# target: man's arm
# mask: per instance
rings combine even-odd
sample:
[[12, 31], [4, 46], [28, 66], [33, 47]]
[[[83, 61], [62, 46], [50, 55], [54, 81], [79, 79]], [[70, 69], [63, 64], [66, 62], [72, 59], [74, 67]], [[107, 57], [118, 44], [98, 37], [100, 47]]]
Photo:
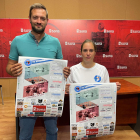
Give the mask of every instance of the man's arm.
[[13, 60], [9, 59], [8, 62], [6, 69], [7, 73], [11, 75], [12, 76], [16, 77], [20, 75], [21, 75], [22, 71], [22, 66], [19, 62], [18, 64], [18, 61]]

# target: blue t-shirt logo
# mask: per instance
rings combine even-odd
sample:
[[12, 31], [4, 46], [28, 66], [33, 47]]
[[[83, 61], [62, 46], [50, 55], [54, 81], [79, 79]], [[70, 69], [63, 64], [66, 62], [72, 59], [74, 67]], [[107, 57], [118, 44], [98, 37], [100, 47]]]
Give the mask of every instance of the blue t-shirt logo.
[[100, 82], [101, 81], [101, 77], [98, 75], [97, 74], [94, 78], [94, 79], [96, 82]]

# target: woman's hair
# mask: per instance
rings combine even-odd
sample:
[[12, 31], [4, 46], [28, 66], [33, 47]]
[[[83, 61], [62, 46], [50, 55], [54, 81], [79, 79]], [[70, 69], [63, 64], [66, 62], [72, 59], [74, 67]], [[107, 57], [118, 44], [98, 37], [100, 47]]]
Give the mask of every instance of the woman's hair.
[[82, 43], [81, 47], [81, 51], [82, 53], [83, 45], [86, 43], [90, 43], [90, 41], [93, 45], [96, 53], [97, 51], [97, 47], [94, 42], [94, 41], [87, 39]]

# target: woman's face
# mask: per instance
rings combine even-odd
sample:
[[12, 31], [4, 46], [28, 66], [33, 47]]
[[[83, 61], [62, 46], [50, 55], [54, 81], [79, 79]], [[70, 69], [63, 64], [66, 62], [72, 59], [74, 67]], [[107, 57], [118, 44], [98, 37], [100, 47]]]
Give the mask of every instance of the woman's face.
[[81, 54], [84, 62], [93, 62], [94, 58], [96, 53], [93, 45], [92, 42], [88, 42], [84, 44], [82, 50]]

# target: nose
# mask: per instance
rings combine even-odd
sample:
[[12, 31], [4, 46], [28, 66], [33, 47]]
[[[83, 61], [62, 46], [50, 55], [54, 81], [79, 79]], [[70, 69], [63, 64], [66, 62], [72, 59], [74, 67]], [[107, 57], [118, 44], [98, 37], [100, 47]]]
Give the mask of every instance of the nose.
[[41, 19], [39, 17], [37, 20], [38, 23], [41, 23]]
[[91, 54], [90, 53], [89, 49], [87, 52], [87, 55]]

